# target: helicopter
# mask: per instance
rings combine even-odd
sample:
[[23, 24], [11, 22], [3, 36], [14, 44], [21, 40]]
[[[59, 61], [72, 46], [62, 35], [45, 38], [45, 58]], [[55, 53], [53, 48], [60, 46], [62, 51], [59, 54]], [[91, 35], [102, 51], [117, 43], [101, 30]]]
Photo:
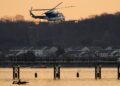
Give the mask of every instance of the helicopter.
[[[49, 22], [53, 22], [51, 21], [56, 22], [60, 22], [65, 21], [65, 15], [64, 17], [63, 13], [58, 12], [56, 9], [60, 9], [65, 8], [73, 7], [75, 6], [71, 6], [58, 8], [57, 7], [61, 5], [63, 2], [62, 2], [58, 4], [54, 7], [50, 9], [32, 9], [32, 6], [30, 11], [29, 11], [31, 16], [35, 19], [40, 19], [47, 20]], [[32, 10], [33, 11], [47, 11], [43, 13], [39, 16], [34, 14], [33, 14]]]

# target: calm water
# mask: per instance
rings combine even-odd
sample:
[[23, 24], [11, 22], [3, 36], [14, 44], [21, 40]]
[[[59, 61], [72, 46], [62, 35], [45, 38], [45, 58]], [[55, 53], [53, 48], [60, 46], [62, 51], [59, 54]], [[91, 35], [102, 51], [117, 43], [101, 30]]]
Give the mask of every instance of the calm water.
[[[54, 80], [53, 77], [53, 69], [51, 68], [40, 68], [34, 69], [36, 68], [24, 68], [20, 69], [21, 71], [20, 75], [21, 79], [21, 80], [26, 81], [30, 82], [29, 83], [25, 85], [21, 85], [24, 86], [120, 86], [120, 81], [118, 80], [117, 79], [117, 68], [102, 68], [102, 79], [100, 80], [95, 80], [94, 69], [95, 68], [61, 68], [61, 79], [59, 80]], [[12, 67], [11, 69], [9, 68], [0, 68], [0, 84], [1, 84], [0, 86], [17, 86], [12, 84]], [[80, 77], [78, 78], [76, 78], [76, 72], [79, 72], [80, 73]], [[34, 74], [36, 71], [38, 74], [38, 78], [35, 79]]]

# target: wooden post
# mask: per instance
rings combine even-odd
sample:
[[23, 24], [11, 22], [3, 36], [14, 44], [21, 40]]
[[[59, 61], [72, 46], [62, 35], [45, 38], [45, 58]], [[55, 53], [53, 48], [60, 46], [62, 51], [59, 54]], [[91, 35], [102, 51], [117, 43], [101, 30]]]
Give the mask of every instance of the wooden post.
[[95, 79], [98, 80], [96, 79], [101, 79], [101, 66], [99, 65], [100, 66], [95, 66]]
[[38, 76], [36, 72], [35, 71], [35, 75], [34, 75], [36, 79], [37, 77]]
[[60, 66], [56, 65], [58, 66], [54, 66], [54, 80], [59, 79], [60, 79]]
[[19, 80], [20, 78], [20, 67], [18, 66], [14, 66], [13, 69], [13, 80]]
[[77, 72], [76, 75], [77, 78], [79, 78], [79, 72]]
[[117, 67], [118, 71], [118, 81], [120, 78], [120, 66]]

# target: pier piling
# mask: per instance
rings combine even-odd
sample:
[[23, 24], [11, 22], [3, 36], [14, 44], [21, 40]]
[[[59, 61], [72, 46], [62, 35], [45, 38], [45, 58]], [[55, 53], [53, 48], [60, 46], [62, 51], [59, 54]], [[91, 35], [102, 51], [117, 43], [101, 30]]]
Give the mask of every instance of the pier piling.
[[95, 79], [98, 80], [96, 79], [101, 79], [101, 67], [102, 66], [99, 65], [95, 66]]
[[20, 66], [13, 66], [13, 80], [19, 80], [20, 78]]
[[60, 79], [60, 65], [56, 65], [55, 67], [54, 65], [54, 80], [59, 79]]
[[117, 76], [118, 74], [118, 81], [120, 78], [120, 66], [117, 67], [118, 72]]

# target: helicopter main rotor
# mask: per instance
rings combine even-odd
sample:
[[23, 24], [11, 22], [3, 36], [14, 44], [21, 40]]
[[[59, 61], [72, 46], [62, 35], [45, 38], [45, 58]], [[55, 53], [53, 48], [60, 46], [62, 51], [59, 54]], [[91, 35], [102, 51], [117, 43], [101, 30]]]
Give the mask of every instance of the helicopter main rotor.
[[64, 2], [62, 2], [58, 4], [54, 7], [50, 9], [33, 9], [30, 11], [44, 11], [48, 10], [48, 12], [53, 10], [58, 9], [69, 8], [74, 7], [76, 6], [70, 6], [57, 8], [59, 6]]

